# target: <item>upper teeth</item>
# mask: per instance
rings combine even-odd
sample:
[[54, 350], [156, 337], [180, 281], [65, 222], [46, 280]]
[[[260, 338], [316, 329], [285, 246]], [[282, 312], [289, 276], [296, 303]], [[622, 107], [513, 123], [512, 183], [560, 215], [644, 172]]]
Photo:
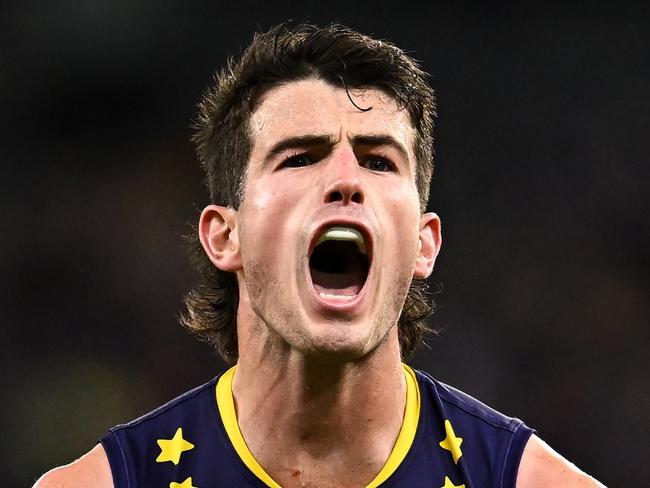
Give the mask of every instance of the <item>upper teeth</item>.
[[348, 241], [356, 243], [359, 252], [365, 255], [367, 254], [367, 250], [364, 238], [360, 232], [353, 228], [347, 227], [331, 227], [326, 232], [321, 235], [316, 244], [317, 245], [329, 240], [338, 241]]

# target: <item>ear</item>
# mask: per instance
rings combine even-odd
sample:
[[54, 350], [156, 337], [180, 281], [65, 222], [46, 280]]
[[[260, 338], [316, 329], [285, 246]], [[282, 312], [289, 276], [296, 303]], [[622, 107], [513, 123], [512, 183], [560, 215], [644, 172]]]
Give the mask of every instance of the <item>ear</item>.
[[431, 273], [442, 244], [441, 225], [440, 218], [434, 213], [426, 213], [421, 216], [419, 236], [418, 252], [415, 264], [414, 277], [420, 279], [426, 279]]
[[223, 271], [231, 272], [235, 272], [241, 269], [242, 265], [237, 226], [237, 212], [232, 208], [214, 205], [209, 205], [202, 211], [199, 222], [198, 230], [201, 243], [209, 259], [215, 266]]

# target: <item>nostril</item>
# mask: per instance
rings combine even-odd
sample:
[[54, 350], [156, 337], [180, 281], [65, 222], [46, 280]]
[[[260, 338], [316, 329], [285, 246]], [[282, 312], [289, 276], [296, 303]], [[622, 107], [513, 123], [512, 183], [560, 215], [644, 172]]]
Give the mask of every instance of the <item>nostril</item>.
[[336, 185], [336, 189], [332, 188], [324, 194], [324, 203], [332, 203], [339, 202], [344, 205], [348, 205], [352, 203], [357, 204], [362, 204], [364, 200], [363, 192], [351, 187], [349, 188], [342, 185]]
[[341, 192], [337, 191], [333, 191], [332, 193], [331, 191], [328, 201], [330, 202], [341, 201], [343, 200], [343, 196]]
[[345, 205], [351, 202], [359, 204], [363, 203], [363, 196], [361, 192], [354, 192], [350, 195], [345, 195], [340, 191], [334, 191], [330, 192], [326, 201], [327, 203], [336, 202], [343, 202]]

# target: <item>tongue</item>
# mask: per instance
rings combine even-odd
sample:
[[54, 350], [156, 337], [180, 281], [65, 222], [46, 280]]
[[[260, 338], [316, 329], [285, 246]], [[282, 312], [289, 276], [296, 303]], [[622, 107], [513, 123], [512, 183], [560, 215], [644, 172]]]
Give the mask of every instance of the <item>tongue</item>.
[[353, 262], [348, 264], [342, 269], [337, 269], [335, 273], [330, 270], [324, 270], [311, 267], [311, 278], [317, 293], [325, 293], [329, 295], [355, 296], [360, 292], [365, 280], [365, 273], [361, 263]]
[[317, 293], [324, 293], [330, 295], [354, 296], [358, 294], [363, 286], [359, 273], [355, 271], [340, 273], [332, 273], [311, 269], [313, 285]]
[[329, 241], [318, 245], [310, 258], [310, 265], [311, 279], [317, 294], [333, 297], [344, 297], [348, 300], [359, 294], [367, 278], [368, 270], [367, 258], [358, 254], [355, 244], [350, 242], [335, 242]]

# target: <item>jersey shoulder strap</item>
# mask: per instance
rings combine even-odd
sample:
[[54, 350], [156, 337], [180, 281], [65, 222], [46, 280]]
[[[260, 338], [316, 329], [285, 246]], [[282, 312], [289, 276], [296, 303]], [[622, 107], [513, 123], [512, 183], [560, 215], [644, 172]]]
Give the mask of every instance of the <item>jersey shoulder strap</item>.
[[421, 463], [426, 459], [444, 470], [443, 476], [448, 477], [454, 486], [511, 488], [515, 486], [517, 472], [524, 447], [533, 431], [519, 419], [502, 414], [467, 394], [434, 379], [426, 373], [416, 371], [422, 399], [422, 404], [418, 439], [413, 454]]
[[184, 487], [205, 487], [205, 480], [219, 479], [217, 486], [258, 486], [253, 479], [249, 485], [242, 477], [239, 460], [234, 458], [234, 453], [229, 444], [218, 414], [215, 391], [218, 377], [186, 393], [151, 412], [129, 423], [112, 428], [101, 440], [110, 464], [115, 488]]

